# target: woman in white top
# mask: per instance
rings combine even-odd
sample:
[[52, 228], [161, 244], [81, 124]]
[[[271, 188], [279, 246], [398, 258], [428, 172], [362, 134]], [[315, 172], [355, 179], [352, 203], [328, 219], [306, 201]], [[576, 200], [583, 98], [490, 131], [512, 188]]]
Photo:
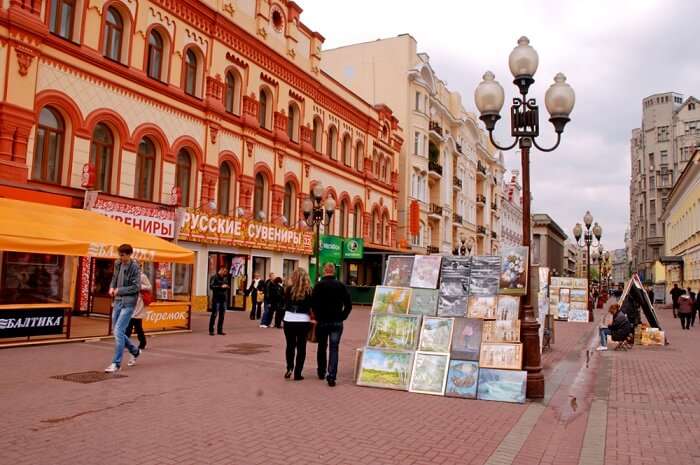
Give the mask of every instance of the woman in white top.
[[290, 378], [293, 372], [295, 381], [303, 380], [302, 372], [306, 355], [306, 342], [311, 323], [311, 287], [308, 273], [303, 268], [297, 268], [293, 273], [290, 280], [291, 284], [284, 291], [284, 330], [286, 341], [286, 361], [287, 369], [284, 378]]
[[[145, 350], [147, 341], [143, 329], [142, 320], [146, 315], [147, 311], [147, 307], [144, 303], [141, 292], [139, 293], [132, 317], [126, 330], [127, 337], [131, 336], [133, 330], [135, 330], [139, 341], [139, 350]], [[142, 271], [140, 277], [141, 291], [147, 291], [152, 292], [152, 286], [147, 276]], [[132, 362], [131, 358], [127, 365], [132, 366], [135, 364], [135, 358]]]

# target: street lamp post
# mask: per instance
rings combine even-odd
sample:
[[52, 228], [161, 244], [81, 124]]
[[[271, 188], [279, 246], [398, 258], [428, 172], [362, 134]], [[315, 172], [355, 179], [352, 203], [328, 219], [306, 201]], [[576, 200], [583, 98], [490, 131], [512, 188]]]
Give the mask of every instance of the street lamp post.
[[324, 223], [324, 227], [328, 225], [331, 220], [334, 213], [336, 204], [334, 199], [329, 196], [324, 203], [322, 202], [324, 189], [322, 183], [318, 183], [313, 186], [310, 193], [310, 197], [305, 200], [302, 205], [303, 213], [307, 225], [315, 229], [314, 257], [315, 259], [315, 281], [320, 280], [320, 225]]
[[[573, 89], [566, 82], [566, 77], [560, 72], [554, 78], [554, 84], [550, 86], [545, 95], [545, 104], [557, 137], [556, 143], [550, 148], [541, 148], [535, 139], [539, 136], [539, 110], [535, 99], [527, 96], [529, 88], [534, 82], [534, 75], [538, 66], [538, 54], [529, 44], [527, 37], [521, 37], [509, 57], [509, 66], [514, 78], [514, 84], [519, 88], [520, 96], [513, 99], [513, 103], [510, 109], [511, 133], [514, 140], [510, 146], [501, 146], [494, 140], [493, 133], [496, 123], [500, 118], [500, 112], [504, 103], [504, 91], [492, 72], [487, 71], [475, 91], [475, 102], [488, 132], [491, 143], [500, 150], [507, 151], [519, 146], [521, 154], [523, 193], [523, 245], [527, 247], [530, 255], [530, 207], [531, 201], [529, 171], [530, 159], [530, 150], [532, 145], [543, 152], [550, 152], [558, 147], [564, 127], [570, 120], [569, 116], [574, 106], [575, 96]], [[524, 368], [527, 372], [527, 398], [544, 398], [544, 377], [542, 373], [539, 334], [539, 325], [530, 301], [530, 293], [528, 288], [520, 307], [521, 326], [524, 355]]]
[[[597, 222], [593, 225], [593, 217], [589, 211], [587, 211], [583, 218], [586, 229], [583, 230], [581, 223], [577, 223], [573, 229], [573, 233], [577, 244], [580, 248], [585, 245], [587, 252], [587, 279], [588, 281], [587, 298], [589, 313], [589, 322], [593, 322], [593, 304], [590, 299], [591, 289], [591, 245], [598, 247], [600, 247], [600, 240], [602, 236], [602, 228]], [[594, 236], [597, 241], [597, 245], [593, 241]], [[582, 235], [584, 242], [580, 242]]]
[[474, 243], [473, 237], [467, 240], [464, 235], [460, 235], [460, 242], [462, 244], [455, 249], [455, 255], [460, 256], [467, 256], [471, 255], [471, 251], [473, 247]]

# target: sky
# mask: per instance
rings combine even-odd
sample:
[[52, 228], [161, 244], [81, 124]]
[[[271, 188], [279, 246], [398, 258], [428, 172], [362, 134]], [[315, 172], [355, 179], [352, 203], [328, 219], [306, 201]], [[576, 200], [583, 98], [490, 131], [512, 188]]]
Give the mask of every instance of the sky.
[[[419, 52], [427, 53], [434, 70], [450, 89], [460, 93], [465, 109], [477, 113], [472, 94], [487, 69], [493, 71], [506, 92], [505, 112], [516, 90], [508, 66], [508, 56], [520, 36], [526, 35], [539, 55], [539, 67], [529, 94], [540, 103], [540, 145], [549, 146], [556, 140], [544, 104], [544, 95], [557, 72], [563, 72], [576, 93], [576, 104], [559, 148], [551, 153], [531, 152], [531, 185], [533, 196], [532, 213], [548, 213], [568, 234], [588, 209], [603, 228], [602, 244], [609, 250], [624, 247], [624, 234], [629, 222], [630, 133], [641, 124], [642, 99], [650, 94], [672, 91], [700, 97], [700, 35], [697, 31], [700, 4], [699, 0], [546, 0], [511, 1], [435, 0], [428, 2], [416, 0], [356, 0], [349, 3], [336, 0], [300, 0], [302, 22], [325, 37], [324, 49], [408, 33], [417, 40]], [[497, 126], [496, 139], [506, 146], [510, 140], [508, 118], [502, 118]], [[507, 169], [519, 169], [520, 159], [515, 150], [504, 154]]]

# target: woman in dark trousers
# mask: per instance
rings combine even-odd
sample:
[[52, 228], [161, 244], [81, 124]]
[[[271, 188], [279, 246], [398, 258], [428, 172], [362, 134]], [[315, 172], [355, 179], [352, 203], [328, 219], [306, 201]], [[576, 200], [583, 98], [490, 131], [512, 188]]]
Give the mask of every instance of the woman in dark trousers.
[[281, 277], [276, 277], [272, 284], [269, 287], [269, 294], [270, 292], [269, 301], [271, 310], [269, 320], [266, 324], [272, 325], [273, 320], [275, 328], [281, 328], [284, 314], [284, 289], [282, 285], [283, 281]]
[[311, 316], [311, 287], [308, 273], [304, 269], [298, 268], [292, 274], [290, 285], [284, 290], [284, 332], [286, 340], [286, 363], [287, 367], [285, 378], [290, 378], [294, 373], [294, 380], [304, 380], [302, 373], [306, 355], [307, 336], [310, 328]]

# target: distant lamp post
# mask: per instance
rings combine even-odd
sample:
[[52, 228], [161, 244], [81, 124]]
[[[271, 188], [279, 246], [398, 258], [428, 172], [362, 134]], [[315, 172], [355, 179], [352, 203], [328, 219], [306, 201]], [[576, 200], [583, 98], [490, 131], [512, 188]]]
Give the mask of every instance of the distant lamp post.
[[473, 238], [467, 240], [463, 233], [460, 237], [460, 244], [455, 250], [455, 255], [462, 256], [466, 256], [470, 255], [474, 245]]
[[[535, 99], [529, 99], [527, 95], [529, 88], [534, 82], [534, 75], [538, 67], [538, 54], [529, 44], [527, 37], [521, 37], [509, 57], [509, 66], [514, 78], [514, 84], [519, 88], [520, 97], [514, 98], [510, 109], [511, 131], [514, 141], [510, 146], [501, 146], [493, 139], [493, 131], [504, 103], [504, 91], [492, 72], [488, 71], [483, 75], [483, 80], [475, 89], [475, 102], [488, 132], [491, 143], [498, 149], [506, 151], [519, 146], [521, 153], [523, 193], [523, 245], [530, 248], [530, 196], [529, 154], [532, 146], [544, 152], [550, 152], [558, 147], [564, 127], [570, 120], [569, 116], [574, 106], [575, 96], [573, 89], [566, 83], [566, 78], [562, 73], [558, 73], [545, 95], [545, 104], [557, 137], [556, 143], [550, 148], [541, 148], [535, 140], [539, 135], [539, 110]], [[524, 367], [527, 372], [527, 398], [544, 398], [544, 377], [542, 373], [541, 356], [539, 345], [539, 324], [535, 316], [528, 289], [526, 295], [522, 298], [520, 314], [524, 356]]]
[[[589, 321], [593, 322], [593, 303], [590, 298], [591, 290], [591, 246], [600, 247], [600, 240], [602, 236], [602, 228], [597, 222], [591, 226], [593, 222], [593, 217], [589, 211], [587, 211], [583, 218], [585, 227], [585, 232], [580, 222], [576, 224], [573, 229], [573, 232], [576, 243], [579, 247], [586, 247], [587, 273], [588, 286], [587, 297], [589, 316]], [[597, 242], [598, 243], [594, 243], [594, 237]], [[583, 235], [583, 242], [580, 241]]]
[[304, 201], [302, 206], [304, 218], [308, 226], [315, 228], [315, 233], [316, 239], [314, 245], [314, 251], [316, 275], [316, 281], [320, 280], [320, 225], [324, 223], [324, 227], [329, 224], [335, 211], [336, 203], [334, 199], [329, 196], [324, 203], [322, 202], [324, 189], [322, 183], [317, 183], [310, 191], [311, 196]]

